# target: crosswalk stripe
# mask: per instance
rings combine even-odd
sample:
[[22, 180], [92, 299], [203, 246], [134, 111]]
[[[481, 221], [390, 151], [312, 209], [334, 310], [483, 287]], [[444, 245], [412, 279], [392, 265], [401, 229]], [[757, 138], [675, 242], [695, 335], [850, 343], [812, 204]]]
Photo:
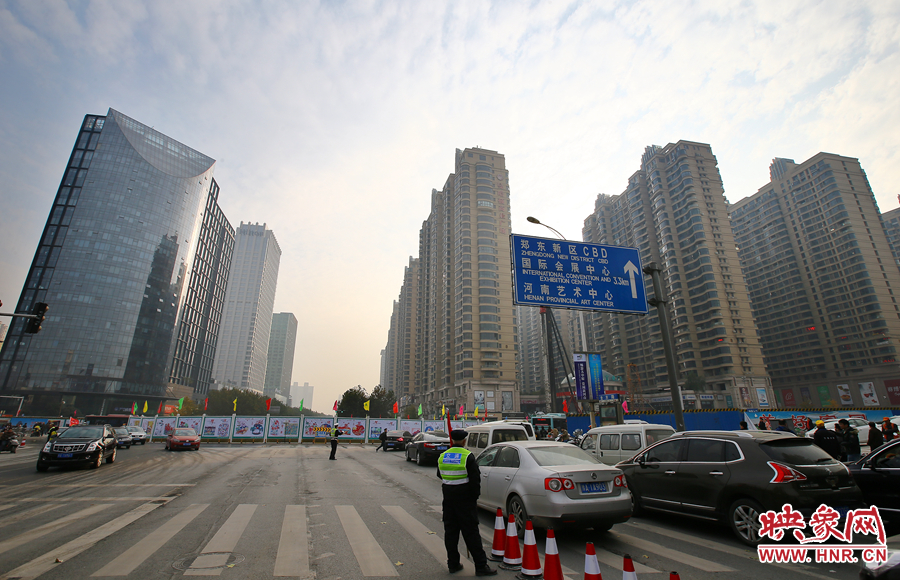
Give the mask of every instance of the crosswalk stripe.
[[257, 507], [255, 504], [240, 504], [204, 548], [200, 555], [195, 559], [189, 568], [185, 571], [184, 575], [220, 575], [223, 568], [227, 563], [229, 555], [233, 551]]
[[59, 508], [61, 504], [46, 504], [48, 505], [38, 506], [29, 510], [26, 510], [15, 515], [3, 518], [3, 524], [7, 525], [31, 518], [33, 517]]
[[3, 504], [1, 505], [0, 506], [0, 511], [1, 511], [12, 508], [13, 507], [18, 504]]
[[[32, 580], [56, 567], [57, 561], [65, 561], [88, 549], [101, 540], [109, 536], [164, 504], [160, 503], [145, 503], [131, 511], [69, 542], [61, 547], [51, 551], [23, 565], [4, 576], [0, 580], [6, 580], [14, 578], [22, 580]], [[55, 526], [59, 522], [54, 522]]]
[[[399, 506], [382, 506], [395, 520], [441, 564], [445, 564], [447, 560], [446, 548], [443, 538], [437, 535]], [[460, 559], [467, 569], [470, 565], [472, 570], [466, 570], [474, 573], [474, 564], [464, 557]]]
[[362, 572], [364, 576], [400, 576], [393, 564], [382, 549], [359, 515], [354, 506], [336, 505], [335, 507], [348, 540]]
[[102, 576], [126, 576], [143, 563], [146, 559], [160, 548], [204, 510], [210, 504], [192, 504], [151, 533], [139, 542], [125, 551], [98, 571], [91, 575], [95, 577]]
[[308, 578], [312, 576], [309, 566], [309, 545], [306, 509], [306, 505], [286, 505], [284, 519], [278, 549], [276, 555], [274, 570], [274, 576], [279, 577], [287, 576], [291, 577]]
[[96, 504], [77, 512], [63, 517], [18, 535], [10, 539], [0, 542], [0, 554], [4, 553], [10, 550], [26, 544], [36, 539], [55, 531], [65, 524], [99, 512], [111, 506], [108, 504]]
[[686, 554], [680, 551], [663, 547], [653, 542], [648, 541], [629, 535], [618, 532], [611, 531], [607, 533], [614, 539], [623, 543], [628, 544], [637, 548], [687, 565], [708, 572], [731, 572], [735, 569], [714, 562]]

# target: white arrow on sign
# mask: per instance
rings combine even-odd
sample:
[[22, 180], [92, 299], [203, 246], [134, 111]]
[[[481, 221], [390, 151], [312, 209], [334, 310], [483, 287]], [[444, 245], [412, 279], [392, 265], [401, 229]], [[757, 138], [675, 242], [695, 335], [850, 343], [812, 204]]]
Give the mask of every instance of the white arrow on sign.
[[638, 272], [638, 268], [629, 260], [624, 266], [624, 270], [629, 276], [632, 295], [633, 300], [637, 298], [637, 288], [635, 282], [635, 276]]

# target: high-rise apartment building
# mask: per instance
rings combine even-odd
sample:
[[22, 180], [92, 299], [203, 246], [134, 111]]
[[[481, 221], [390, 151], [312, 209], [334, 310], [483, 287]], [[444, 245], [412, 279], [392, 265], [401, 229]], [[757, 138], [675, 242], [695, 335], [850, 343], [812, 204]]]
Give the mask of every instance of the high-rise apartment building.
[[541, 321], [540, 308], [531, 306], [520, 306], [516, 306], [518, 342], [519, 348], [517, 361], [518, 365], [518, 374], [520, 381], [520, 395], [522, 411], [532, 413], [540, 411], [544, 412], [548, 410], [545, 372], [546, 362], [544, 339]]
[[[763, 364], [762, 352], [735, 246], [723, 184], [709, 144], [682, 141], [662, 147], [648, 146], [642, 156], [640, 170], [632, 175], [624, 192], [616, 196], [599, 194], [594, 211], [585, 221], [582, 238], [588, 242], [639, 248], [643, 266], [653, 261], [662, 268], [665, 297], [668, 303], [679, 382], [686, 389], [703, 392], [704, 397], [712, 397], [718, 407], [762, 407], [771, 406], [771, 386]], [[589, 349], [601, 352], [604, 368], [634, 387], [635, 391], [666, 406], [666, 396], [656, 397], [652, 394], [667, 389], [669, 383], [657, 310], [652, 308], [647, 316], [600, 312], [587, 316]], [[645, 286], [652, 294], [652, 279], [645, 275]], [[687, 409], [696, 405], [697, 398], [685, 402]]]
[[130, 409], [133, 401], [166, 399], [170, 384], [203, 393], [207, 386], [234, 232], [217, 205], [218, 188], [213, 178], [214, 160], [110, 108], [106, 116], [86, 115], [80, 128], [15, 310], [29, 312], [37, 301], [51, 306], [41, 333], [33, 335], [24, 332], [25, 320], [15, 319], [0, 355], [0, 390], [3, 394], [30, 395], [36, 411], [62, 396], [84, 414]]
[[862, 407], [900, 404], [895, 387], [900, 386], [897, 344], [900, 339], [900, 310], [894, 290], [900, 289], [900, 274], [871, 187], [857, 159], [822, 152], [799, 164], [789, 159], [775, 159], [770, 168], [770, 182], [753, 195], [730, 206], [730, 214], [767, 365], [779, 403], [787, 407], [828, 406]]
[[293, 313], [277, 313], [272, 316], [264, 390], [266, 396], [280, 395], [287, 397], [290, 393], [290, 389], [296, 342], [298, 322]]
[[386, 381], [381, 385], [387, 390], [393, 392], [402, 405], [407, 404], [411, 399], [418, 381], [416, 376], [418, 351], [416, 343], [419, 334], [418, 319], [418, 301], [420, 293], [419, 282], [419, 260], [410, 256], [409, 263], [404, 270], [404, 281], [402, 285], [399, 300], [394, 303], [387, 347], [391, 349], [384, 358], [386, 369], [385, 375]]
[[225, 300], [219, 343], [213, 370], [213, 379], [225, 386], [247, 389], [262, 394], [264, 390], [268, 350], [281, 250], [273, 232], [261, 224], [241, 223], [235, 234], [236, 240]]
[[[390, 333], [384, 356], [391, 357], [398, 347], [390, 341], [401, 340], [405, 333], [398, 328], [406, 325], [416, 340], [409, 340], [411, 360], [415, 363], [414, 383], [409, 395], [411, 404], [421, 404], [426, 415], [440, 413], [442, 406], [454, 412], [461, 406], [470, 413], [478, 406], [482, 412], [520, 411], [520, 397], [517, 373], [516, 313], [512, 303], [509, 246], [510, 221], [509, 206], [509, 181], [504, 156], [494, 151], [474, 148], [456, 151], [455, 172], [449, 175], [442, 189], [431, 191], [431, 213], [421, 228], [417, 279], [405, 278], [415, 296], [415, 314], [399, 316], [402, 305], [395, 309], [398, 331]], [[385, 375], [389, 377], [391, 364], [385, 367]]]
[[900, 266], [900, 207], [882, 214], [882, 218], [889, 245], [895, 262]]

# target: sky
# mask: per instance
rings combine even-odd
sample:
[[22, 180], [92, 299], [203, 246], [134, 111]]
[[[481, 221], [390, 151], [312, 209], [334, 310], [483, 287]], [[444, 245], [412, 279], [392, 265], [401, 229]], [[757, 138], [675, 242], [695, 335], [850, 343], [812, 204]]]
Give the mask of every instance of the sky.
[[900, 3], [887, 1], [659, 1], [545, 2], [467, 0], [314, 2], [260, 1], [0, 0], [0, 296], [6, 313], [17, 300], [83, 116], [117, 110], [215, 159], [220, 204], [232, 224], [264, 222], [283, 248], [274, 312], [294, 312], [299, 324], [292, 381], [316, 386], [313, 409], [327, 411], [345, 390], [360, 385], [370, 392], [379, 381], [380, 353], [386, 343], [393, 302], [399, 295], [404, 267], [418, 251], [418, 230], [429, 215], [431, 189], [440, 189], [453, 169], [456, 148], [481, 147], [504, 153], [509, 174], [513, 233], [552, 237], [548, 230], [525, 221], [530, 214], [575, 240], [599, 193], [622, 193], [646, 146], [689, 140], [712, 144], [729, 202], [750, 196], [769, 181], [768, 166], [776, 156], [802, 161], [822, 150], [860, 159], [882, 212], [897, 208], [900, 185]]

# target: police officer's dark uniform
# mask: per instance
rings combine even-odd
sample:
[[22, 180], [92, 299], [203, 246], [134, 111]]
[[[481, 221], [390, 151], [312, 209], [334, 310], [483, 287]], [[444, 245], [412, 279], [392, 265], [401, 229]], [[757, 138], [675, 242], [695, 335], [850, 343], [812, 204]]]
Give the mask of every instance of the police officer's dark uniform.
[[463, 447], [467, 435], [464, 430], [453, 430], [450, 435], [453, 446], [439, 456], [437, 475], [442, 480], [444, 537], [448, 558], [448, 569], [452, 573], [463, 570], [458, 549], [459, 534], [461, 533], [474, 562], [477, 576], [486, 576], [498, 574], [496, 570], [489, 567], [478, 528], [479, 524], [476, 501], [480, 494], [480, 471], [476, 463], [474, 455]]
[[338, 437], [344, 433], [335, 427], [332, 429], [331, 448], [331, 453], [329, 459], [332, 460], [336, 460], [336, 457], [335, 457], [338, 444]]

